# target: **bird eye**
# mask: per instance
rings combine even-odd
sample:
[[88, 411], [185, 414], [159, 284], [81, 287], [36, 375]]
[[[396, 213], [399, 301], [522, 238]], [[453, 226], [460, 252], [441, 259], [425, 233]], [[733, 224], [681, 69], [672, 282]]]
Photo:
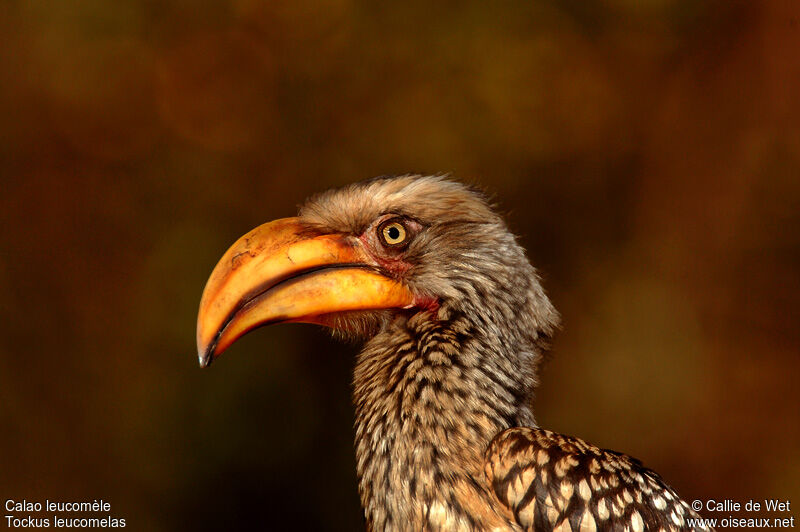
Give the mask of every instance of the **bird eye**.
[[386, 246], [393, 247], [399, 246], [405, 243], [408, 237], [408, 233], [404, 225], [399, 221], [395, 220], [391, 220], [379, 225], [378, 232], [382, 241]]

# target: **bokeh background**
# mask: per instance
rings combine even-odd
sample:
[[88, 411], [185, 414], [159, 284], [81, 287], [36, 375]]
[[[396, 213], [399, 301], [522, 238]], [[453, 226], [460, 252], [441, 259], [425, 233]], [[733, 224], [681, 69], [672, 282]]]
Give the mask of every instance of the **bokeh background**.
[[564, 322], [535, 405], [542, 425], [638, 456], [670, 481], [685, 498], [785, 498], [800, 506], [800, 44], [800, 3], [658, 0], [401, 3], [352, 1], [4, 0], [0, 10], [0, 499], [103, 500], [135, 530], [287, 529], [357, 530], [363, 527], [356, 486], [349, 382], [356, 347], [337, 344], [313, 326], [291, 325], [263, 329], [244, 338], [209, 370], [198, 370], [194, 350], [195, 311], [207, 276], [228, 245], [258, 223], [295, 213], [296, 205], [315, 191], [381, 174], [447, 172], [490, 191], [541, 272]]

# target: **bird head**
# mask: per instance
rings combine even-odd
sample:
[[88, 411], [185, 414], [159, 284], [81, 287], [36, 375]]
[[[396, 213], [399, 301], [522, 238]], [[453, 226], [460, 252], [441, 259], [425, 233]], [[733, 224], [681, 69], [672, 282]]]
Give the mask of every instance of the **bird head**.
[[203, 292], [198, 318], [197, 341], [200, 364], [206, 366], [240, 337], [256, 327], [279, 322], [319, 323], [345, 334], [371, 336], [393, 323], [419, 315], [431, 320], [446, 320], [454, 313], [471, 316], [478, 326], [488, 331], [501, 328], [517, 342], [541, 342], [550, 336], [559, 318], [542, 289], [536, 273], [514, 237], [480, 192], [440, 176], [402, 176], [378, 178], [316, 195], [305, 202], [297, 217], [280, 219], [255, 228], [235, 242], [215, 267]]

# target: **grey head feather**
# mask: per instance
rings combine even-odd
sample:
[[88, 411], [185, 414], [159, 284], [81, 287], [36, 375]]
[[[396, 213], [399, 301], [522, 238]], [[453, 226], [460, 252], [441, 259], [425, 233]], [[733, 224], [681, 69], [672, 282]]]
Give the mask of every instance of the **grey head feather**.
[[[503, 351], [530, 345], [534, 353], [519, 361], [526, 366], [539, 364], [542, 352], [559, 323], [559, 316], [542, 288], [539, 277], [516, 238], [480, 191], [443, 176], [403, 175], [376, 178], [321, 193], [308, 199], [300, 208], [299, 217], [314, 229], [357, 236], [372, 228], [375, 221], [387, 214], [406, 216], [418, 221], [422, 227], [405, 252], [405, 260], [412, 266], [406, 271], [395, 274], [417, 294], [438, 300], [441, 318], [453, 312], [470, 317], [485, 336], [506, 344]], [[347, 323], [348, 327], [333, 327], [339, 330], [358, 331], [372, 336], [393, 320], [391, 312], [353, 313], [338, 318], [341, 324]]]

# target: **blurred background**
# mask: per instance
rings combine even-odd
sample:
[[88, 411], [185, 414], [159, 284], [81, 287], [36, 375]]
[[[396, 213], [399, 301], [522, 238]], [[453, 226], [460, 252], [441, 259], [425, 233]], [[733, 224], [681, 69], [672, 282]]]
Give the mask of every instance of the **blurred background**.
[[446, 172], [490, 191], [537, 266], [563, 319], [535, 406], [541, 425], [634, 455], [662, 474], [686, 499], [779, 497], [800, 504], [800, 69], [800, 3], [664, 0], [396, 3], [352, 1], [5, 0], [0, 9], [0, 499], [103, 500], [135, 530], [281, 529], [356, 530], [363, 528], [356, 484], [349, 383], [356, 347], [337, 344], [311, 325], [281, 325], [248, 335], [208, 371], [197, 368], [194, 340], [197, 305], [207, 276], [228, 245], [253, 226], [291, 214], [309, 193], [382, 174]]

